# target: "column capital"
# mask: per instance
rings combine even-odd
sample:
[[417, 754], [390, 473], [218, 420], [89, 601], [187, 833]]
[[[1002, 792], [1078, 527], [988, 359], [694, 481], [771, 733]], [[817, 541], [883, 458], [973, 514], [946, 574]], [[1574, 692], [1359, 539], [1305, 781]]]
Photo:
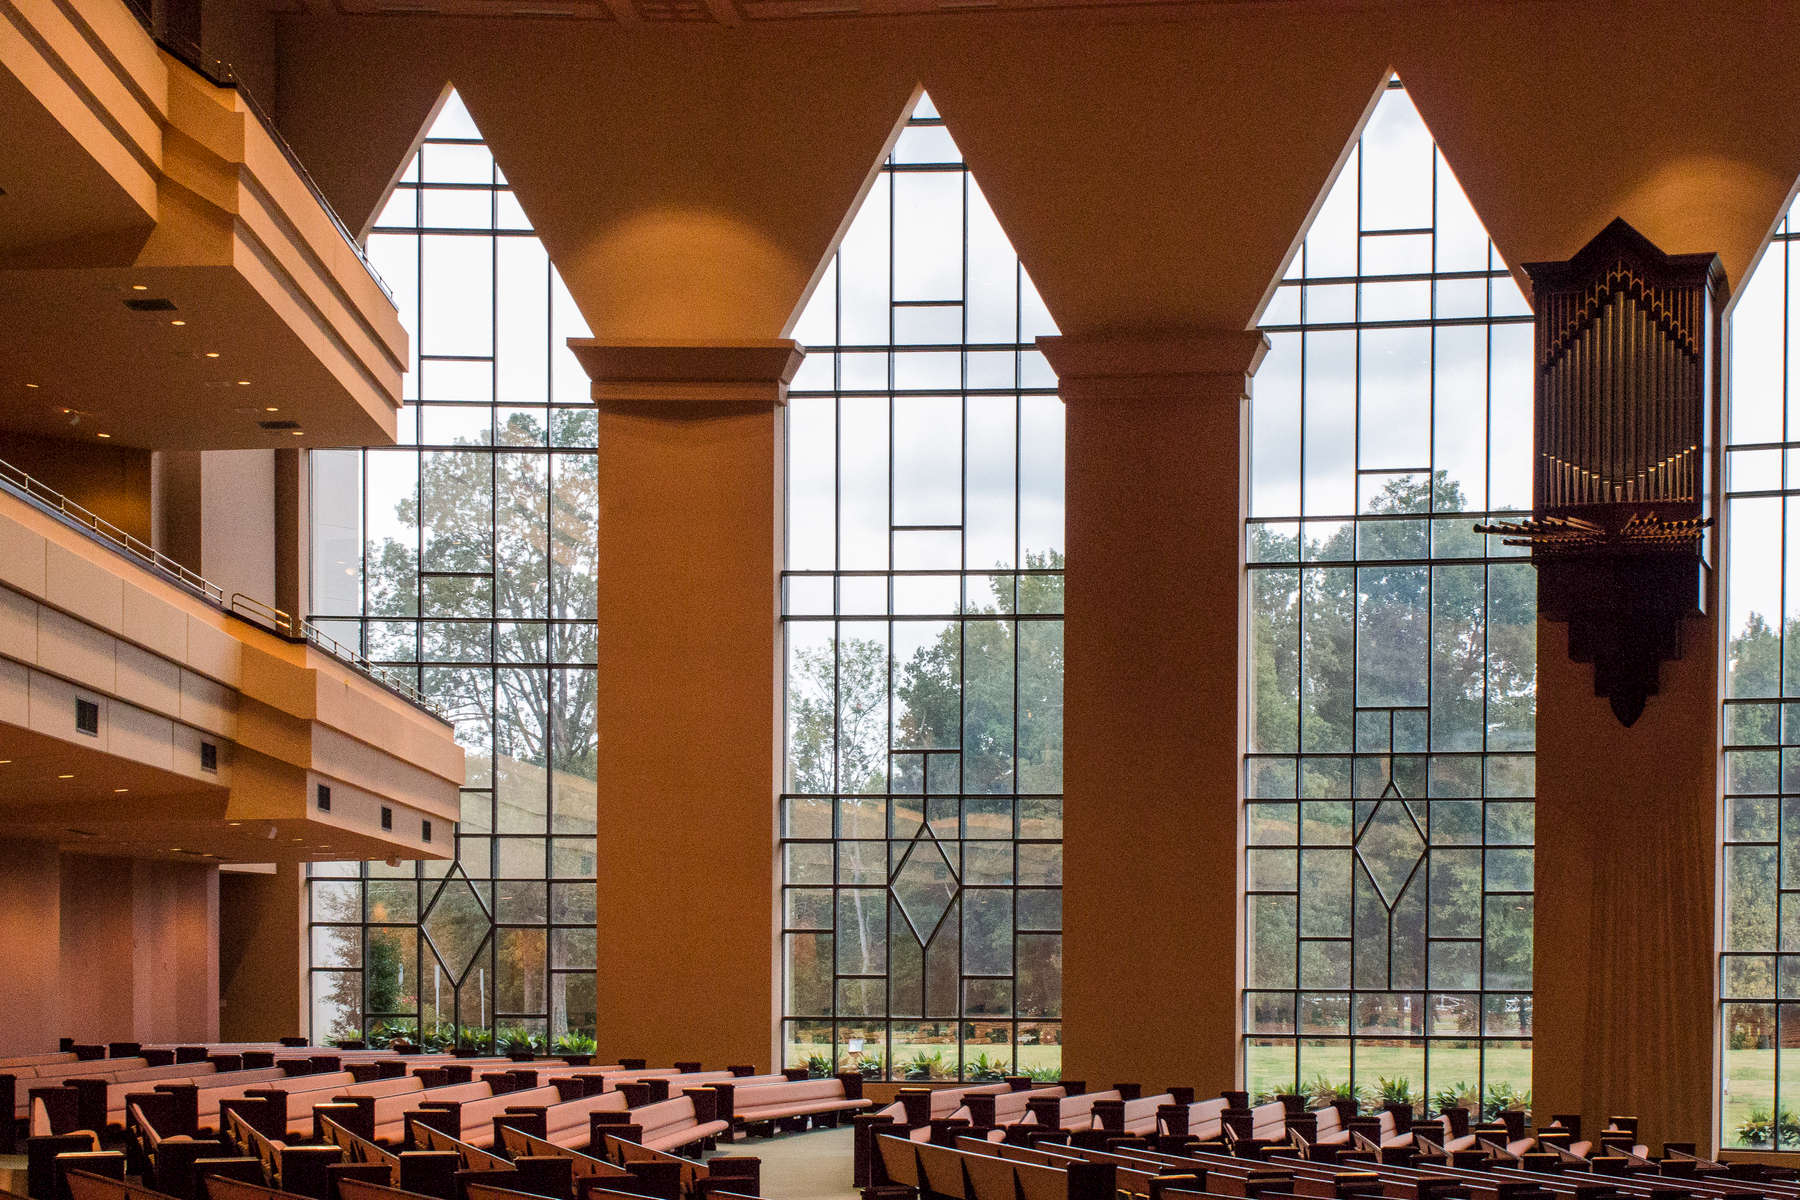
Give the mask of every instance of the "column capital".
[[591, 397], [598, 402], [670, 404], [765, 403], [785, 405], [788, 386], [804, 355], [804, 349], [793, 339], [669, 342], [632, 339], [570, 338], [568, 345], [591, 379]]
[[1269, 348], [1269, 340], [1259, 331], [1201, 329], [1132, 334], [1041, 336], [1036, 342], [1057, 375], [1063, 399], [1124, 400], [1142, 396], [1148, 388], [1161, 392], [1171, 388], [1214, 388], [1234, 382], [1248, 396], [1249, 382]]

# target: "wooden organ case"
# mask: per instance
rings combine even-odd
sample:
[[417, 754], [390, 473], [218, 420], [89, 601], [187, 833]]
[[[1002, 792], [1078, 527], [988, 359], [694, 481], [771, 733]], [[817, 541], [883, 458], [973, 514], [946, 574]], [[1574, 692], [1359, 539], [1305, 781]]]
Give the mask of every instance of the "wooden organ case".
[[1660, 662], [1680, 657], [1682, 618], [1705, 613], [1711, 595], [1716, 495], [1712, 455], [1725, 283], [1722, 265], [1714, 254], [1666, 255], [1623, 220], [1615, 220], [1571, 260], [1523, 265], [1533, 284], [1535, 312], [1534, 501], [1530, 520], [1477, 526], [1515, 546], [1528, 546], [1538, 572], [1539, 614], [1568, 624], [1571, 659], [1594, 664], [1595, 693], [1606, 697], [1621, 724], [1632, 726], [1658, 688]]

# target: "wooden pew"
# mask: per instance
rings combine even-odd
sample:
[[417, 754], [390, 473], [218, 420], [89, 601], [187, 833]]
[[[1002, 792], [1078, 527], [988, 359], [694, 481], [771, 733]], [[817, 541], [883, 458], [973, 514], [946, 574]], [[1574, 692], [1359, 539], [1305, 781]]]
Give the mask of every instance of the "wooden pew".
[[573, 1192], [573, 1162], [565, 1155], [525, 1155], [509, 1160], [486, 1149], [461, 1140], [441, 1129], [425, 1124], [415, 1124], [412, 1128], [415, 1144], [429, 1151], [455, 1154], [460, 1162], [453, 1175], [452, 1197], [463, 1200], [468, 1186], [476, 1182], [555, 1200], [569, 1200]]
[[718, 1085], [721, 1118], [734, 1128], [757, 1127], [770, 1133], [778, 1125], [791, 1128], [802, 1127], [809, 1121], [835, 1128], [844, 1115], [874, 1107], [862, 1094], [864, 1078], [860, 1073], [844, 1072], [831, 1079], [801, 1079], [739, 1088], [729, 1083]]
[[730, 1124], [717, 1116], [717, 1096], [712, 1088], [689, 1088], [683, 1097], [650, 1104], [625, 1111], [597, 1111], [590, 1114], [590, 1147], [599, 1144], [604, 1133], [660, 1151], [676, 1153], [689, 1148], [707, 1150], [719, 1135], [730, 1133]]
[[891, 1135], [877, 1136], [871, 1184], [863, 1193], [867, 1200], [899, 1200], [901, 1196], [928, 1195], [946, 1200], [1117, 1200], [1116, 1167], [1109, 1163], [1071, 1162], [1062, 1168], [959, 1151], [953, 1148]]
[[663, 1182], [666, 1186], [654, 1193], [668, 1200], [679, 1200], [683, 1197], [704, 1200], [720, 1191], [754, 1194], [760, 1190], [761, 1160], [753, 1156], [717, 1155], [703, 1161], [658, 1150], [617, 1133], [604, 1133], [598, 1137], [594, 1150], [598, 1157], [640, 1175], [643, 1179]]

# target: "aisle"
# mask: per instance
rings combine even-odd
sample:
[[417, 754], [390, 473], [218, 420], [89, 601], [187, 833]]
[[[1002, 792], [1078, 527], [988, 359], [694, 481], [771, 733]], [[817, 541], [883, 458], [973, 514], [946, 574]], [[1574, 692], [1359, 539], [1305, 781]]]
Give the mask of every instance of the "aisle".
[[721, 1153], [754, 1155], [761, 1159], [761, 1195], [769, 1200], [853, 1200], [859, 1193], [852, 1183], [852, 1131], [844, 1128], [785, 1135], [770, 1139], [757, 1139], [736, 1143]]

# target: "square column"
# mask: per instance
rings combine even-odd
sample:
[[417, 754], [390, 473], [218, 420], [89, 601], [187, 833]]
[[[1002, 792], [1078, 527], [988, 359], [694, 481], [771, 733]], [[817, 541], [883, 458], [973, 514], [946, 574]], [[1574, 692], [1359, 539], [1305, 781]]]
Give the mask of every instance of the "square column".
[[1210, 1091], [1232, 1086], [1238, 1076], [1241, 961], [1241, 754], [1244, 723], [1239, 682], [1244, 604], [1242, 551], [1249, 380], [1269, 345], [1259, 332], [1225, 331], [1124, 338], [1043, 338], [1039, 343], [1059, 377], [1066, 413], [1065, 797], [1063, 1002], [1066, 1074], [1103, 1086], [1120, 1079], [1156, 1088], [1179, 1082]]
[[1640, 1138], [1656, 1153], [1664, 1139], [1716, 1146], [1717, 962], [1720, 778], [1720, 678], [1716, 604], [1707, 616], [1683, 621], [1681, 657], [1661, 665], [1659, 687], [1634, 725], [1624, 728], [1593, 689], [1593, 668], [1568, 658], [1568, 625], [1541, 619], [1538, 624], [1534, 965], [1533, 1112], [1541, 1122], [1554, 1113], [1580, 1113], [1584, 1131], [1601, 1129], [1612, 1114], [1640, 1117]]
[[779, 578], [782, 561], [785, 390], [803, 354], [794, 341], [668, 344], [573, 339], [570, 346], [589, 374], [598, 409], [597, 972], [598, 1050], [605, 1062], [618, 1055], [768, 1067], [773, 1061], [777, 1012], [776, 795], [781, 749]]

